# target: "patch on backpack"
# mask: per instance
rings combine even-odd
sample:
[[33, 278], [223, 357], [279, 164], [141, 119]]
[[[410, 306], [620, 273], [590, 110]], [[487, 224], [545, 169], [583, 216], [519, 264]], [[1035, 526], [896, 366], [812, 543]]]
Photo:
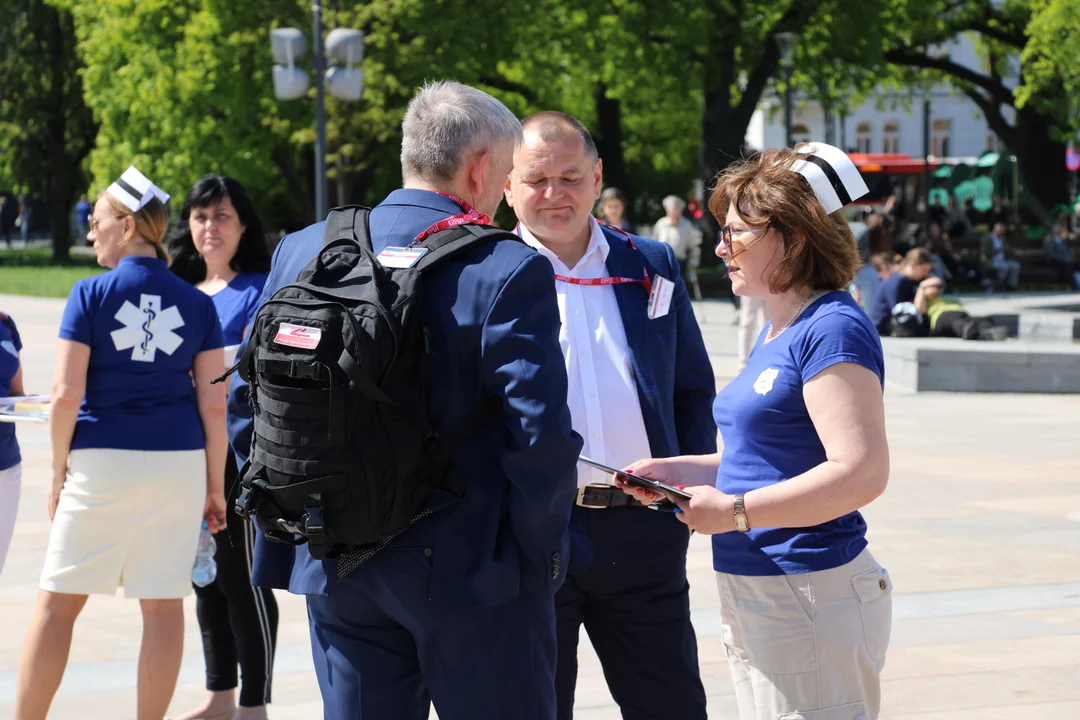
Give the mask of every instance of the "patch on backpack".
[[295, 325], [281, 322], [274, 340], [276, 344], [311, 350], [317, 347], [321, 339], [321, 329]]

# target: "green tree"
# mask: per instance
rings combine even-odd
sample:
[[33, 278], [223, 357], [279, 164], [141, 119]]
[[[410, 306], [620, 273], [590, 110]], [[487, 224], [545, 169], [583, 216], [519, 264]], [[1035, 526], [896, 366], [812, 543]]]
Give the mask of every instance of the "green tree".
[[80, 53], [86, 65], [84, 76], [88, 102], [101, 124], [89, 165], [96, 188], [104, 188], [132, 163], [166, 191], [180, 198], [197, 178], [211, 172], [231, 175], [250, 189], [272, 228], [311, 217], [310, 160], [304, 157], [302, 140], [296, 137], [311, 116], [310, 103], [282, 103], [273, 98], [268, 34], [273, 20], [303, 22], [303, 6], [295, 0], [55, 0], [70, 8], [76, 21]]
[[[892, 25], [881, 39], [882, 59], [895, 65], [929, 72], [934, 77], [947, 80], [979, 108], [991, 128], [1016, 156], [1028, 191], [1043, 204], [1041, 211], [1067, 199], [1067, 176], [1063, 161], [1067, 138], [1074, 136], [1078, 128], [1075, 55], [1080, 11], [1076, 0], [1006, 0], [1000, 3], [983, 0], [909, 0], [902, 4], [906, 18], [905, 25]], [[934, 47], [965, 34], [975, 39], [981, 55], [982, 68], [971, 68], [932, 51]]]
[[79, 60], [76, 54], [74, 25], [70, 13], [56, 9], [42, 0], [10, 0], [5, 5], [9, 22], [0, 33], [0, 132], [4, 139], [3, 173], [14, 182], [16, 190], [41, 197], [48, 211], [55, 259], [60, 262], [68, 257], [71, 243], [71, 214], [76, 197], [83, 185], [81, 164], [93, 145], [96, 127], [92, 114], [84, 102]]
[[1020, 56], [1024, 74], [1024, 83], [1016, 92], [1017, 103], [1038, 102], [1039, 98], [1057, 98], [1060, 104], [1051, 105], [1051, 111], [1061, 114], [1066, 136], [1073, 137], [1080, 131], [1080, 64], [1076, 63], [1080, 55], [1080, 0], [1039, 0], [1032, 3], [1032, 13], [1026, 29], [1028, 40]]

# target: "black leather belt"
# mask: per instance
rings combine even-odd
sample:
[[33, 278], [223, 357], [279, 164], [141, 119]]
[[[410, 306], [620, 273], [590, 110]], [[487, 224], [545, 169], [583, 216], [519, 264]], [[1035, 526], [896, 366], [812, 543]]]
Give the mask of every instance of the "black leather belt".
[[590, 484], [579, 489], [575, 504], [581, 507], [592, 509], [603, 509], [626, 506], [637, 507], [645, 507], [642, 503], [631, 497], [615, 486], [602, 484]]

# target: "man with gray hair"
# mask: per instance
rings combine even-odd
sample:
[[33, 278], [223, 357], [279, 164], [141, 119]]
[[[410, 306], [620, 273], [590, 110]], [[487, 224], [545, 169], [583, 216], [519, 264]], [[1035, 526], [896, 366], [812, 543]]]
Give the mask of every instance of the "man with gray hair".
[[[576, 491], [575, 463], [583, 441], [571, 430], [566, 374], [559, 342], [560, 320], [552, 264], [510, 234], [496, 232], [486, 244], [474, 245], [424, 274], [422, 312], [430, 358], [425, 378], [430, 423], [439, 436], [455, 439], [447, 474], [464, 480], [460, 496], [443, 489], [433, 490], [413, 524], [384, 547], [332, 560], [314, 561], [308, 549], [258, 540], [252, 582], [307, 596], [314, 661], [328, 720], [426, 719], [431, 702], [442, 720], [549, 720], [554, 717], [556, 640], [553, 595], [562, 584], [568, 562], [568, 525]], [[522, 132], [520, 123], [503, 104], [481, 91], [451, 81], [421, 87], [410, 104], [403, 123], [402, 166], [404, 185], [371, 211], [369, 233], [375, 254], [400, 255], [419, 238], [459, 224], [485, 224], [498, 207]], [[324, 222], [283, 239], [276, 252], [262, 301], [293, 280], [323, 246]], [[230, 440], [241, 461], [251, 447], [252, 424], [245, 383], [234, 378], [229, 403]]]
[[681, 273], [688, 287], [694, 284], [690, 274], [695, 272], [700, 263], [701, 255], [701, 232], [683, 214], [685, 204], [681, 198], [670, 194], [661, 201], [667, 214], [655, 223], [653, 238], [672, 247], [680, 266]]

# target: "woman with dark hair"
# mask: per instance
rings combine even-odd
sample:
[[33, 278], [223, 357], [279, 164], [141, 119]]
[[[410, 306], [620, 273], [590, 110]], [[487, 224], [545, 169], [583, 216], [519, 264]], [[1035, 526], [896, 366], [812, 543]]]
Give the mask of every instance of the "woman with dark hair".
[[[882, 345], [873, 324], [846, 291], [859, 263], [855, 240], [840, 210], [868, 190], [853, 162], [838, 148], [814, 142], [734, 164], [720, 176], [709, 203], [710, 211], [723, 222], [716, 253], [727, 262], [736, 294], [763, 298], [769, 322], [751, 351], [746, 368], [717, 395], [713, 415], [724, 442], [722, 454], [639, 460], [625, 470], [685, 487], [693, 499], [672, 498], [681, 510], [677, 517], [698, 532], [712, 535], [725, 645], [741, 720], [772, 720], [791, 717], [848, 720], [879, 717], [880, 679], [891, 632], [891, 578], [867, 550], [866, 522], [858, 510], [883, 493], [890, 473], [883, 404], [884, 371]], [[656, 492], [621, 484], [625, 492], [647, 504], [659, 498]]]
[[[255, 530], [250, 522], [229, 511], [227, 531], [216, 533], [217, 578], [204, 588], [195, 587], [197, 616], [202, 634], [209, 695], [205, 704], [175, 720], [228, 720], [234, 718], [266, 718], [271, 695], [271, 680], [278, 616], [272, 590], [251, 586], [250, 576]], [[246, 190], [232, 178], [208, 174], [189, 190], [169, 244], [173, 272], [210, 296], [220, 317], [226, 348], [225, 366], [231, 365], [246, 328], [258, 307], [270, 264], [270, 252], [256, 208]], [[231, 452], [226, 463], [226, 488], [231, 487], [239, 475]], [[237, 706], [238, 664], [242, 683]]]

